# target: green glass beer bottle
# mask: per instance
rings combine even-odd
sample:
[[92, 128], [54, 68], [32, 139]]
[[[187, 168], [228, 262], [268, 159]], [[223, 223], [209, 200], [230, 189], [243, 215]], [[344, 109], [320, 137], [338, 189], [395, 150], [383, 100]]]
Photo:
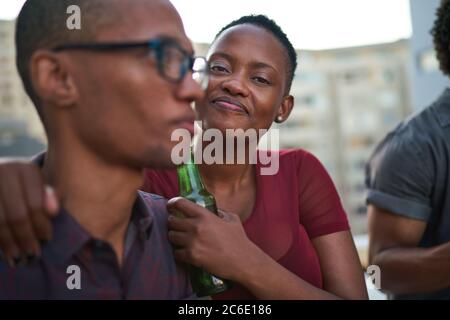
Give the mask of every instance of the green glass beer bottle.
[[[217, 215], [217, 208], [214, 196], [207, 191], [202, 181], [197, 167], [193, 160], [193, 155], [191, 151], [189, 162], [178, 166], [177, 171], [178, 175], [180, 196], [185, 198], [207, 209]], [[225, 291], [231, 287], [230, 281], [224, 280], [217, 277], [200, 268], [190, 265], [188, 265], [189, 276], [192, 288], [198, 297], [208, 296]]]

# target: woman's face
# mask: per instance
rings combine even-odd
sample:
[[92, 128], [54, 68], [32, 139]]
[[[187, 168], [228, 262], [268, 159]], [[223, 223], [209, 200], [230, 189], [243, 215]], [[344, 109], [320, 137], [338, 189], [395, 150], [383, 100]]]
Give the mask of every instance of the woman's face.
[[243, 24], [231, 28], [222, 33], [212, 45], [208, 53], [211, 74], [209, 86], [204, 100], [196, 106], [197, 119], [203, 121], [203, 129], [216, 128], [223, 132], [227, 129], [268, 129], [277, 116], [282, 115], [284, 120], [288, 116], [293, 104], [293, 98], [286, 95], [287, 88], [288, 58], [286, 51], [277, 38], [263, 28], [249, 24]]

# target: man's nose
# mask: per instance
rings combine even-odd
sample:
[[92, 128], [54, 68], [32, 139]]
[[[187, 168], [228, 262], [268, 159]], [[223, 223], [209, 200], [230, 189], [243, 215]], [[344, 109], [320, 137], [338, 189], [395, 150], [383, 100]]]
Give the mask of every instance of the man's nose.
[[184, 78], [179, 87], [177, 91], [177, 97], [182, 100], [187, 100], [191, 102], [194, 101], [198, 101], [203, 99], [205, 95], [205, 90], [193, 79], [191, 73]]

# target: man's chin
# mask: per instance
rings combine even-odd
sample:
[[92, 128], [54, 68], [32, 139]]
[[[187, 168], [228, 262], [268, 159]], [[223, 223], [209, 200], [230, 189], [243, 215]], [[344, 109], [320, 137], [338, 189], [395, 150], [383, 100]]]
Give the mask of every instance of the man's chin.
[[153, 169], [160, 170], [164, 170], [175, 169], [177, 167], [174, 163], [170, 162], [171, 163], [160, 163], [148, 166], [148, 168]]
[[176, 168], [176, 165], [172, 160], [170, 156], [166, 157], [161, 157], [157, 158], [154, 154], [152, 157], [147, 157], [148, 161], [146, 161], [146, 168], [151, 169], [161, 170], [168, 169], [172, 169]]

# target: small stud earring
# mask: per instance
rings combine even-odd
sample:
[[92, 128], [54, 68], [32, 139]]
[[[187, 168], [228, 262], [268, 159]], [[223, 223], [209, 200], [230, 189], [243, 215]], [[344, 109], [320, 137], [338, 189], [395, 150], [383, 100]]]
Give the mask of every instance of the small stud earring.
[[283, 117], [282, 116], [278, 116], [276, 119], [278, 123], [279, 121], [279, 123], [283, 121]]

